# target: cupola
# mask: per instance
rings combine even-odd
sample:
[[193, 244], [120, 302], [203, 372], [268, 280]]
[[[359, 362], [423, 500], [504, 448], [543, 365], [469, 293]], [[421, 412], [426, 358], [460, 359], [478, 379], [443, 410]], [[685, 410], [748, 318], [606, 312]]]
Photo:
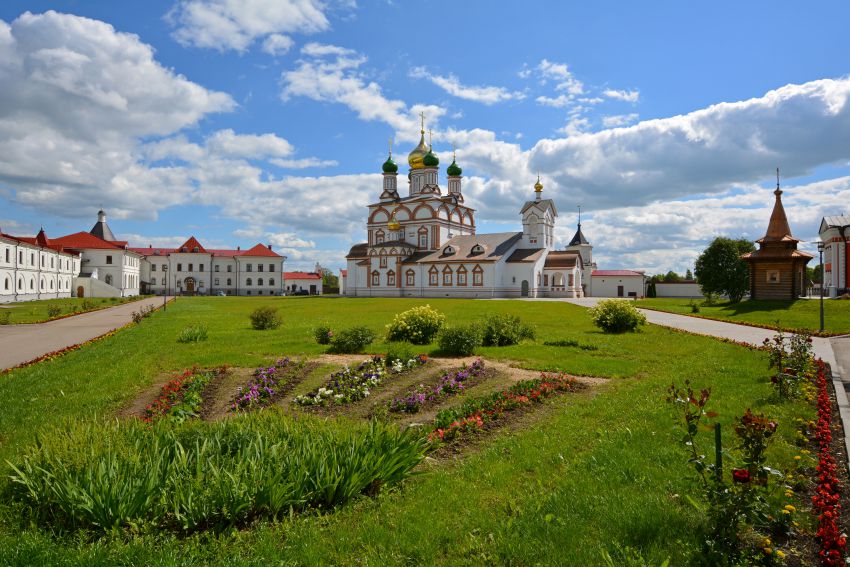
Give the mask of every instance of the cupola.
[[392, 154], [390, 153], [386, 161], [383, 163], [382, 168], [383, 173], [397, 173], [398, 169], [398, 165], [394, 162], [392, 158]]
[[462, 173], [462, 168], [457, 165], [455, 160], [453, 159], [452, 163], [448, 166], [447, 171], [447, 176], [460, 176]]

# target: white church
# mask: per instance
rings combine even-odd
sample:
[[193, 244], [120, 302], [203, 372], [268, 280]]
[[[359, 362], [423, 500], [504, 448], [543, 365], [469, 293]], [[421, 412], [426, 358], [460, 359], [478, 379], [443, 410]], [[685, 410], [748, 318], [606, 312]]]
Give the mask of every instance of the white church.
[[554, 201], [542, 197], [543, 186], [538, 179], [534, 186], [534, 197], [521, 207], [522, 231], [485, 234], [476, 234], [475, 210], [465, 205], [462, 190], [462, 171], [454, 159], [446, 170], [448, 188], [444, 191], [439, 184], [439, 159], [425, 143], [423, 126], [419, 143], [408, 156], [409, 169], [407, 195], [401, 196], [398, 189], [398, 167], [390, 155], [383, 165], [383, 186], [378, 201], [368, 205], [367, 231], [368, 241], [353, 246], [347, 256], [347, 269], [342, 271], [341, 287], [345, 296], [451, 297], [476, 298], [503, 297], [581, 297], [589, 294], [593, 268], [592, 247], [581, 232], [581, 224], [567, 249], [556, 250], [554, 244], [554, 228], [558, 213]]

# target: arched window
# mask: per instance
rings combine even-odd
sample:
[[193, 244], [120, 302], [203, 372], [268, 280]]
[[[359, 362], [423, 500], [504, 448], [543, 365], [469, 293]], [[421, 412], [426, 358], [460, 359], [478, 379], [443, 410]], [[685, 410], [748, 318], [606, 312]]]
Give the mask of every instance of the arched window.
[[40, 280], [40, 285], [39, 287], [40, 291], [44, 291], [45, 287], [45, 281], [42, 277]]
[[408, 269], [406, 272], [406, 285], [409, 286], [415, 286], [415, 273], [413, 269]]
[[258, 278], [257, 285], [259, 286], [263, 286], [263, 278]]
[[105, 283], [112, 286], [113, 278], [111, 274], [107, 274], [105, 277]]
[[269, 287], [270, 286], [274, 286], [275, 285], [275, 281], [274, 278], [270, 278], [268, 282]]
[[387, 272], [387, 285], [390, 286], [394, 286], [396, 285], [395, 272], [391, 270]]
[[376, 270], [372, 272], [371, 277], [371, 284], [374, 286], [379, 286], [380, 284], [380, 276], [379, 272]]
[[383, 251], [382, 250], [381, 255], [379, 261], [379, 267], [382, 268], [386, 268], [387, 266], [387, 258]]
[[24, 281], [21, 279], [19, 279], [18, 282], [17, 290], [23, 290], [24, 288]]
[[418, 244], [419, 248], [428, 249], [428, 233], [427, 228], [423, 227], [418, 230]]
[[483, 286], [483, 270], [480, 265], [476, 265], [473, 269], [473, 286]]
[[7, 276], [4, 280], [4, 288], [5, 290], [9, 290], [10, 288], [10, 281], [8, 277]]
[[247, 278], [246, 283], [246, 285], [251, 286], [252, 284], [252, 278]]
[[379, 229], [375, 234], [375, 244], [380, 244], [384, 243], [385, 239], [385, 235], [384, 231]]
[[444, 247], [443, 251], [443, 255], [446, 256], [450, 256], [454, 254], [455, 252], [454, 248], [450, 245], [448, 245]]
[[227, 280], [227, 284], [225, 285], [230, 286], [232, 285], [232, 279], [228, 278]]
[[53, 282], [51, 279], [49, 282], [49, 288], [52, 292], [53, 288]]

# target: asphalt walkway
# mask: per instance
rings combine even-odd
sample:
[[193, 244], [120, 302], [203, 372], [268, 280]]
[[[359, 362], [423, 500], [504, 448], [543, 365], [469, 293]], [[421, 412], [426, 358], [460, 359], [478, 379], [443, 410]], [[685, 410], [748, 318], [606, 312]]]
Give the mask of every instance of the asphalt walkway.
[[163, 303], [163, 297], [153, 297], [87, 313], [48, 322], [35, 324], [0, 325], [0, 371], [35, 359], [52, 352], [93, 339], [110, 331], [121, 327], [132, 321], [131, 313], [147, 306], [160, 307]]

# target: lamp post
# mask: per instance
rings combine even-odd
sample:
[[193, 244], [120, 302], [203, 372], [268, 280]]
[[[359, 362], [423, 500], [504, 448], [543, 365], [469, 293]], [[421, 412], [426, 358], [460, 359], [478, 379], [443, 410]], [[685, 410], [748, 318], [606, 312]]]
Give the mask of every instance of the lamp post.
[[820, 299], [820, 332], [824, 332], [824, 289], [825, 279], [823, 259], [824, 244], [823, 241], [818, 241], [817, 246], [819, 254], [819, 259], [821, 270]]

